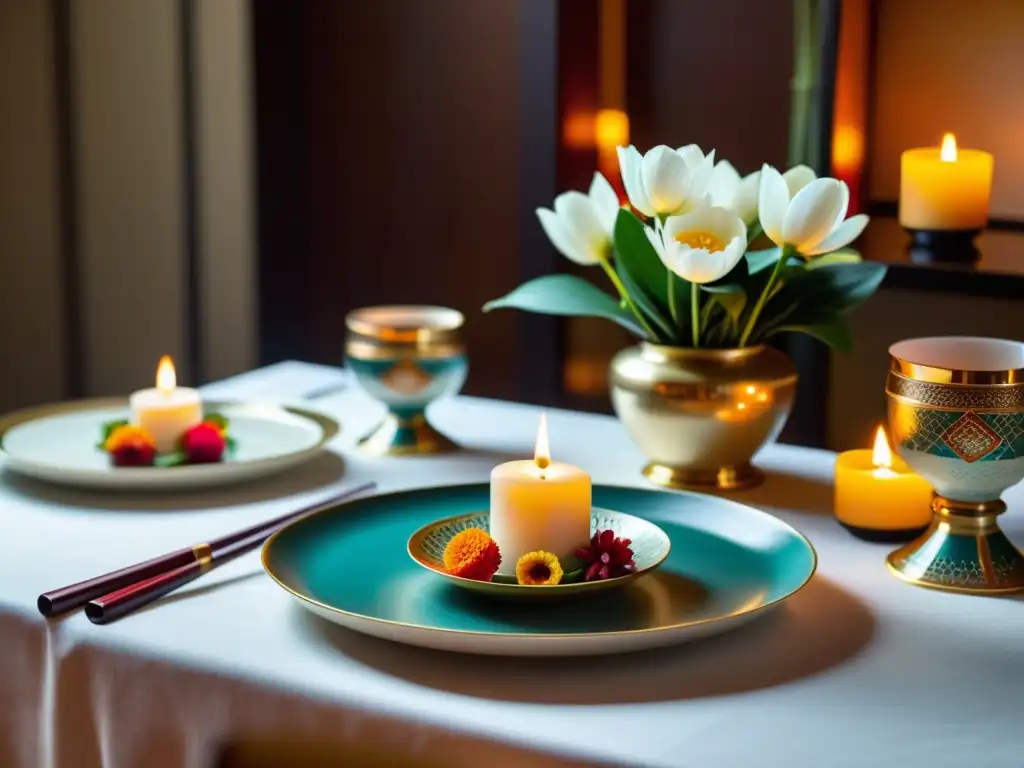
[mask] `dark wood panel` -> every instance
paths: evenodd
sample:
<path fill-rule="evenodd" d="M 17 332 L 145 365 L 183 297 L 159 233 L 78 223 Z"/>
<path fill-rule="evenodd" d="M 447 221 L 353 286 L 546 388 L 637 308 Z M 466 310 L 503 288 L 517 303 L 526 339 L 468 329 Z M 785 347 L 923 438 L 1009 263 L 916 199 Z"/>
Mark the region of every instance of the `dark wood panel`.
<path fill-rule="evenodd" d="M 288 358 L 313 359 L 312 326 L 309 319 L 310 300 L 305 291 L 313 257 L 310 210 L 311 197 L 309 140 L 310 124 L 309 104 L 311 69 L 309 61 L 310 5 L 306 3 L 282 3 L 275 0 L 252 0 L 256 186 L 256 212 L 257 220 L 259 355 L 262 366 Z"/>
<path fill-rule="evenodd" d="M 471 369 L 467 391 L 509 397 L 520 395 L 520 317 L 510 311 L 483 315 L 481 305 L 515 286 L 520 281 L 521 32 L 520 3 L 510 0 L 482 3 L 471 0 L 395 0 L 385 3 L 314 2 L 299 4 L 258 1 L 266 34 L 257 36 L 257 95 L 277 93 L 257 106 L 260 167 L 263 345 L 269 356 L 296 355 L 320 362 L 339 363 L 343 353 L 343 317 L 351 308 L 380 303 L 431 303 L 455 307 L 466 313 Z M 301 49 L 293 60 L 287 44 L 300 41 Z M 265 73 L 275 81 L 269 86 L 261 81 Z"/>

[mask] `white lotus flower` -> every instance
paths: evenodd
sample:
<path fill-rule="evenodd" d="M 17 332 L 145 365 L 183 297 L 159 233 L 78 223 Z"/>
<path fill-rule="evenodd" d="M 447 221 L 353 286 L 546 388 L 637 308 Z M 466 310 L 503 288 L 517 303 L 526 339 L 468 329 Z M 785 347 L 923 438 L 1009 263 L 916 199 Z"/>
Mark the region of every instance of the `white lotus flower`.
<path fill-rule="evenodd" d="M 758 221 L 758 205 L 761 171 L 756 171 L 740 179 L 739 175 L 731 165 L 726 169 L 719 169 L 728 162 L 724 161 L 717 166 L 710 186 L 722 190 L 717 198 L 712 192 L 712 204 L 730 208 L 740 216 L 748 227 Z M 782 175 L 792 198 L 804 187 L 816 178 L 815 172 L 806 165 L 798 165 L 788 170 Z M 730 198 L 723 191 L 730 183 L 736 185 L 733 194 Z"/>
<path fill-rule="evenodd" d="M 569 259 L 582 265 L 592 265 L 607 259 L 611 251 L 614 226 L 620 207 L 618 197 L 611 185 L 601 173 L 596 173 L 587 195 L 577 191 L 566 192 L 555 198 L 553 210 L 538 208 L 536 212 L 545 232 L 557 250 Z"/>
<path fill-rule="evenodd" d="M 742 258 L 746 250 L 746 226 L 735 213 L 725 208 L 703 204 L 682 215 L 669 217 L 659 232 L 647 228 L 647 235 L 665 266 L 675 274 L 692 283 L 704 284 L 720 279 L 730 272 Z"/>
<path fill-rule="evenodd" d="M 793 195 L 786 181 L 776 169 L 766 164 L 762 169 L 759 193 L 759 217 L 764 233 L 779 247 L 789 246 L 805 257 L 832 252 L 847 245 L 861 234 L 868 221 L 868 216 L 861 214 L 846 219 L 849 201 L 849 192 L 846 184 L 833 178 L 821 178 L 810 181 Z"/>
<path fill-rule="evenodd" d="M 648 217 L 673 215 L 686 212 L 703 201 L 714 169 L 714 150 L 705 155 L 699 147 L 691 144 L 674 150 L 664 145 L 656 146 L 643 156 L 634 146 L 618 147 L 620 170 L 627 195 L 633 207 Z"/>
<path fill-rule="evenodd" d="M 707 198 L 711 205 L 730 209 L 737 213 L 748 227 L 758 221 L 758 202 L 761 171 L 759 170 L 741 178 L 734 166 L 725 159 L 715 165 L 706 190 Z M 783 176 L 791 197 L 816 178 L 815 172 L 806 165 L 798 165 L 786 171 Z"/>
<path fill-rule="evenodd" d="M 722 160 L 715 165 L 706 189 L 707 199 L 711 205 L 717 207 L 732 208 L 740 188 L 741 178 L 734 166 L 728 160 Z"/>

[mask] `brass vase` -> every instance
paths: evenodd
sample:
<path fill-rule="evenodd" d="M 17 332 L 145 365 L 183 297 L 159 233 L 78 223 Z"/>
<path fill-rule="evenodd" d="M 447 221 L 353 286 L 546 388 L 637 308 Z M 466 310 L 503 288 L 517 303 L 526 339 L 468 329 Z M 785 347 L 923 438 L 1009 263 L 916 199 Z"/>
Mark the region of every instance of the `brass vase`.
<path fill-rule="evenodd" d="M 645 343 L 620 351 L 611 362 L 611 392 L 614 409 L 631 438 L 649 460 L 642 472 L 653 482 L 667 487 L 730 490 L 752 487 L 763 482 L 763 474 L 752 465 L 752 459 L 759 449 L 779 435 L 793 406 L 797 377 L 794 365 L 786 355 L 768 345 L 737 349 L 698 349 L 663 346 Z"/>

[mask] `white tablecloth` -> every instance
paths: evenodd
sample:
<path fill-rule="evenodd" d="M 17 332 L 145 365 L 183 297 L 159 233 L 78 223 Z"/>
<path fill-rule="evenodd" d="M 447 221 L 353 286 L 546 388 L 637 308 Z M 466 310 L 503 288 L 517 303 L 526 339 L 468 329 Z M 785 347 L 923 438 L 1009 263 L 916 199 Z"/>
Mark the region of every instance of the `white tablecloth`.
<path fill-rule="evenodd" d="M 483 480 L 505 454 L 529 455 L 539 410 L 532 407 L 465 398 L 438 404 L 431 414 L 438 425 L 471 450 L 457 456 L 379 460 L 360 456 L 349 447 L 381 412 L 332 369 L 287 363 L 211 387 L 216 396 L 297 398 L 310 391 L 328 392 L 316 405 L 344 423 L 330 453 L 290 475 L 249 486 L 174 498 L 95 495 L 50 488 L 3 475 L 0 490 L 0 765 L 36 768 L 210 767 L 227 743 L 258 750 L 320 748 L 338 765 L 354 746 L 377 742 L 405 761 L 425 757 L 435 765 L 565 765 L 603 760 L 618 765 L 699 766 L 989 766 L 1024 766 L 1024 732 L 1018 727 L 1020 691 L 1024 689 L 1024 605 L 1017 599 L 983 599 L 911 588 L 889 576 L 882 560 L 888 548 L 850 538 L 830 517 L 832 453 L 785 446 L 771 446 L 759 458 L 770 477 L 763 487 L 734 496 L 775 513 L 810 536 L 820 555 L 820 570 L 809 586 L 778 610 L 735 633 L 672 649 L 618 657 L 540 661 L 461 656 L 410 648 L 360 636 L 312 618 L 263 575 L 254 552 L 137 614 L 109 626 L 93 626 L 80 614 L 47 623 L 34 610 L 38 593 L 272 516 L 369 478 L 382 490 Z M 554 455 L 589 469 L 596 482 L 645 485 L 638 472 L 642 459 L 614 418 L 554 411 L 548 416 Z M 1024 542 L 1024 494 L 1019 487 L 1005 496 L 1014 511 L 1004 517 L 1006 531 Z M 291 750 L 286 764 L 320 764 Z M 539 752 L 525 758 L 519 747 Z"/>

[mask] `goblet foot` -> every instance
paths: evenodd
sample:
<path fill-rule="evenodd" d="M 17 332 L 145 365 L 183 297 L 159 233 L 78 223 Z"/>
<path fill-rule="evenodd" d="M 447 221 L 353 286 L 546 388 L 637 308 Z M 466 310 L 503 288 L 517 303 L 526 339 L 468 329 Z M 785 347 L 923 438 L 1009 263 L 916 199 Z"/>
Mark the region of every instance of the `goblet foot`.
<path fill-rule="evenodd" d="M 666 487 L 679 489 L 716 490 L 730 491 L 755 487 L 764 483 L 764 476 L 762 472 L 749 464 L 711 469 L 696 469 L 651 462 L 643 468 L 642 473 L 654 483 Z"/>
<path fill-rule="evenodd" d="M 458 450 L 459 446 L 432 426 L 422 413 L 406 417 L 400 417 L 390 412 L 377 427 L 359 441 L 357 445 L 362 451 L 375 455 L 399 455 L 443 453 Z"/>
<path fill-rule="evenodd" d="M 887 559 L 888 568 L 899 578 L 911 584 L 942 590 L 976 594 L 998 594 L 1024 591 L 1024 558 L 996 524 L 996 517 L 1007 509 L 1001 500 L 978 503 L 957 501 L 936 496 L 933 500 L 934 517 L 927 530 L 919 538 L 890 554 Z"/>

